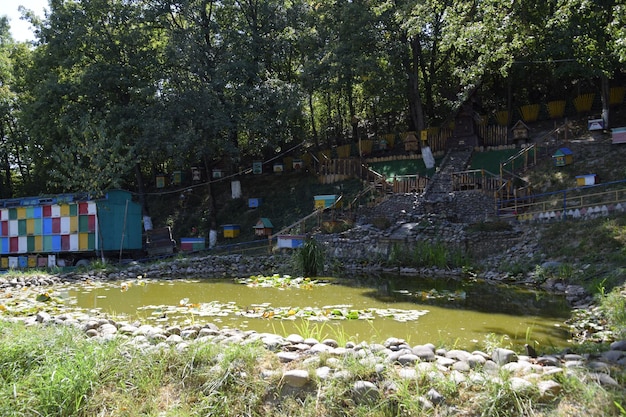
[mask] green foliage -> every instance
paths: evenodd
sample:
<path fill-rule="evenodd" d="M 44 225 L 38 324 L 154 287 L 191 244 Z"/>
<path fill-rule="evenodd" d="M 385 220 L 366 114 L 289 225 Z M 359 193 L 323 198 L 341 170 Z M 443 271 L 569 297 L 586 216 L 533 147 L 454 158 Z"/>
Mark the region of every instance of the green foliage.
<path fill-rule="evenodd" d="M 463 268 L 469 272 L 471 268 L 469 257 L 461 250 L 449 247 L 441 242 L 418 241 L 413 247 L 408 247 L 403 245 L 397 244 L 392 245 L 386 262 L 390 265 L 397 266 L 422 267 L 453 268 Z"/>
<path fill-rule="evenodd" d="M 324 263 L 324 249 L 319 245 L 315 239 L 306 239 L 302 247 L 296 249 L 294 254 L 297 266 L 304 276 L 316 276 L 323 271 Z"/>
<path fill-rule="evenodd" d="M 600 307 L 607 319 L 609 328 L 615 333 L 617 338 L 622 338 L 626 337 L 626 289 L 623 287 L 616 287 L 607 294 L 600 293 Z"/>

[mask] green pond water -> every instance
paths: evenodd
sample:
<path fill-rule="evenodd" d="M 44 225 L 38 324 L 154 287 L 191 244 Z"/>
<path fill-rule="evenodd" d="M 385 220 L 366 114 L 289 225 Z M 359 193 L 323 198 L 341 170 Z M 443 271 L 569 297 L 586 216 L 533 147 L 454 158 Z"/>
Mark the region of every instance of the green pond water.
<path fill-rule="evenodd" d="M 483 345 L 488 337 L 514 346 L 532 342 L 541 347 L 565 346 L 568 334 L 563 323 L 569 316 L 569 309 L 564 298 L 539 292 L 477 282 L 446 281 L 409 277 L 378 278 L 374 279 L 320 279 L 316 282 L 296 281 L 296 285 L 277 282 L 263 285 L 253 282 L 242 283 L 235 280 L 200 279 L 186 280 L 130 281 L 72 287 L 63 294 L 74 306 L 84 310 L 94 309 L 128 319 L 163 325 L 175 324 L 184 325 L 212 322 L 223 328 L 236 328 L 287 335 L 293 333 L 361 342 L 381 342 L 392 336 L 402 338 L 413 344 L 431 343 L 468 349 Z"/>

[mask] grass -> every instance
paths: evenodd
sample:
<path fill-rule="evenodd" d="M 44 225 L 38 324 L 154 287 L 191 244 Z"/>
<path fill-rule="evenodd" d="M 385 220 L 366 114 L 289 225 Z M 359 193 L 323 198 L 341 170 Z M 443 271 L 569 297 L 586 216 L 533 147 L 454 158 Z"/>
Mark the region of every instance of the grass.
<path fill-rule="evenodd" d="M 417 379 L 406 379 L 399 376 L 397 368 L 388 364 L 382 373 L 353 355 L 335 358 L 322 355 L 317 365 L 297 363 L 281 364 L 275 355 L 256 343 L 224 345 L 211 343 L 192 343 L 184 350 L 167 347 L 158 349 L 140 350 L 120 337 L 106 342 L 89 339 L 78 329 L 67 326 L 42 326 L 26 327 L 18 323 L 0 322 L 0 416 L 55 416 L 76 417 L 102 415 L 131 416 L 186 416 L 209 415 L 274 416 L 359 416 L 460 415 L 514 416 L 529 415 L 547 416 L 584 415 L 588 417 L 620 415 L 623 400 L 621 391 L 606 389 L 588 379 L 585 373 L 567 372 L 556 377 L 564 389 L 556 398 L 548 401 L 540 399 L 536 388 L 521 391 L 513 387 L 511 376 L 504 371 L 496 378 L 475 370 L 483 378 L 459 384 L 453 380 L 452 374 L 438 373 L 434 365 L 431 371 L 418 371 Z M 297 389 L 287 386 L 282 378 L 283 369 L 308 369 L 311 380 L 306 386 Z M 376 386 L 377 396 L 371 401 L 355 398 L 353 386 L 355 380 L 370 381 Z M 428 412 L 425 399 L 432 388 L 445 396 L 445 403 Z M 321 365 L 330 366 L 339 377 L 319 378 L 314 371 Z"/>
<path fill-rule="evenodd" d="M 471 268 L 471 260 L 462 250 L 449 247 L 443 243 L 439 242 L 418 241 L 410 247 L 396 244 L 392 246 L 388 257 L 386 263 L 393 266 L 408 267 L 464 268 Z"/>
<path fill-rule="evenodd" d="M 293 255 L 295 258 L 295 263 L 299 272 L 308 277 L 314 277 L 323 272 L 324 260 L 324 251 L 322 247 L 318 245 L 316 239 L 306 239 L 302 247 L 296 249 Z"/>

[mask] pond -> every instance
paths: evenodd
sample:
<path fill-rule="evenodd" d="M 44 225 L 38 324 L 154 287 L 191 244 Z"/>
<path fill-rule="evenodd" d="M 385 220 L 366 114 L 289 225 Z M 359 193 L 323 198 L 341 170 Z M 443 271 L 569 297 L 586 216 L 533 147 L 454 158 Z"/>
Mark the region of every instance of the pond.
<path fill-rule="evenodd" d="M 286 335 L 292 333 L 354 341 L 381 342 L 391 336 L 402 338 L 413 344 L 431 343 L 468 349 L 483 345 L 488 336 L 513 346 L 531 342 L 543 348 L 565 346 L 569 334 L 563 323 L 569 316 L 570 310 L 564 298 L 532 290 L 489 284 L 484 282 L 403 277 L 304 280 L 299 278 L 273 276 L 247 279 L 142 280 L 74 286 L 63 289 L 59 297 L 76 308 L 99 311 L 128 319 L 164 325 L 213 322 L 221 328 L 238 328 Z"/>

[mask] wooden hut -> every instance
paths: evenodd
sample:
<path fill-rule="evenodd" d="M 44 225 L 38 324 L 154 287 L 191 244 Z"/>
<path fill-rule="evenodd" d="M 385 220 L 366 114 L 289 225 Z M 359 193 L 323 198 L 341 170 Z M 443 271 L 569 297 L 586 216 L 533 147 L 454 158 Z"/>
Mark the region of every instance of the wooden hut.
<path fill-rule="evenodd" d="M 522 143 L 526 143 L 530 137 L 529 132 L 530 134 L 530 129 L 522 120 L 518 120 L 511 129 L 513 136 L 513 140 L 515 144 Z"/>
<path fill-rule="evenodd" d="M 263 217 L 258 220 L 258 221 L 254 227 L 253 225 L 255 236 L 260 236 L 264 237 L 269 236 L 271 235 L 274 227 L 270 220 L 270 219 Z"/>
<path fill-rule="evenodd" d="M 555 166 L 559 167 L 571 164 L 573 161 L 573 152 L 568 148 L 564 147 L 558 149 L 552 156 Z"/>

